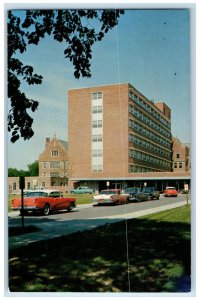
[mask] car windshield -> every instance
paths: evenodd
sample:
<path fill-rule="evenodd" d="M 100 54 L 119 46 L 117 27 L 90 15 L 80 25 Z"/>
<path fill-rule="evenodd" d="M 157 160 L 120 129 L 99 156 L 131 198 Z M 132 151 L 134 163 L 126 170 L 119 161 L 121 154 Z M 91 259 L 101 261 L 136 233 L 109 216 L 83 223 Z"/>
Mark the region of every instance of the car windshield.
<path fill-rule="evenodd" d="M 153 190 L 153 188 L 149 187 L 145 187 L 147 188 L 143 188 L 143 192 L 152 192 Z"/>
<path fill-rule="evenodd" d="M 103 193 L 105 195 L 116 194 L 116 191 L 107 190 L 103 190 L 99 193 L 102 195 Z"/>
<path fill-rule="evenodd" d="M 40 191 L 42 192 L 38 191 L 36 192 L 27 192 L 26 198 L 27 197 L 34 197 L 38 196 L 41 197 L 46 197 L 49 195 L 47 193 Z"/>
<path fill-rule="evenodd" d="M 134 193 L 140 190 L 138 189 L 140 188 L 127 188 L 126 191 L 128 193 L 134 192 Z"/>
<path fill-rule="evenodd" d="M 166 190 L 176 190 L 176 188 L 174 187 L 167 187 Z"/>

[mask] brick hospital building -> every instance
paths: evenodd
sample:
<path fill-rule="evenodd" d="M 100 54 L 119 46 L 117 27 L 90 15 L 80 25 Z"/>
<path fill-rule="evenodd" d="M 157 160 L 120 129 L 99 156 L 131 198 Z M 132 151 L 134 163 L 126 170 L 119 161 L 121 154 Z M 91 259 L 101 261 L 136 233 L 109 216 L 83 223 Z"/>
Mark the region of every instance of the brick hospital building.
<path fill-rule="evenodd" d="M 178 189 L 183 189 L 186 185 L 190 185 L 190 145 L 183 144 L 179 139 L 171 136 L 171 109 L 163 102 L 155 103 L 149 100 L 132 86 L 127 83 L 70 90 L 68 100 L 68 143 L 58 139 L 54 135 L 53 139 L 46 138 L 43 151 L 39 156 L 39 177 L 26 177 L 26 189 L 34 189 L 38 187 L 47 188 L 54 188 L 64 191 L 82 185 L 86 185 L 97 190 L 108 188 L 123 188 L 133 186 L 143 187 L 144 185 L 157 187 L 161 191 L 167 186 L 174 186 Z M 18 191 L 19 187 L 18 177 L 9 177 L 9 193 Z"/>
<path fill-rule="evenodd" d="M 70 90 L 68 94 L 68 151 L 70 167 L 70 181 L 74 186 L 82 184 L 89 185 L 99 190 L 107 186 L 114 187 L 138 186 L 142 181 L 157 180 L 157 185 L 163 185 L 163 180 L 175 180 L 180 177 L 176 172 L 176 179 L 172 173 L 172 146 L 171 123 L 171 109 L 163 102 L 155 103 L 149 100 L 132 86 L 128 83 L 123 84 L 117 84 Z M 189 178 L 189 172 L 182 172 L 180 179 L 182 179 L 184 183 L 188 183 Z"/>

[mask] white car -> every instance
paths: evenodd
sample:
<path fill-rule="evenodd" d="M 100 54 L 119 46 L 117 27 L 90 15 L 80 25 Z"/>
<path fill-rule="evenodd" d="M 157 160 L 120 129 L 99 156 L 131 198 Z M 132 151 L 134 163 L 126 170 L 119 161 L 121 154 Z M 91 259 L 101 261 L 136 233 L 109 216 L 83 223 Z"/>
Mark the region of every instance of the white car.
<path fill-rule="evenodd" d="M 106 190 L 102 190 L 99 195 L 93 196 L 93 204 L 124 204 L 129 202 L 129 194 L 123 194 L 121 190 L 119 189 L 108 189 Z"/>

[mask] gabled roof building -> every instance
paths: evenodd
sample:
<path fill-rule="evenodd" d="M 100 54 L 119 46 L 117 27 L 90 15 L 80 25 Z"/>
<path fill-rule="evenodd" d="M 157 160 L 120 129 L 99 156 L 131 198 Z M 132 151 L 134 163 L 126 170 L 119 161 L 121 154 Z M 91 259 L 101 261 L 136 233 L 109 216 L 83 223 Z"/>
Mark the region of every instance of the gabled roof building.
<path fill-rule="evenodd" d="M 66 185 L 68 163 L 68 142 L 57 139 L 54 135 L 54 138 L 51 140 L 50 138 L 46 138 L 45 149 L 39 157 L 39 177 L 42 178 L 49 178 L 49 185 L 52 186 L 59 186 Z"/>

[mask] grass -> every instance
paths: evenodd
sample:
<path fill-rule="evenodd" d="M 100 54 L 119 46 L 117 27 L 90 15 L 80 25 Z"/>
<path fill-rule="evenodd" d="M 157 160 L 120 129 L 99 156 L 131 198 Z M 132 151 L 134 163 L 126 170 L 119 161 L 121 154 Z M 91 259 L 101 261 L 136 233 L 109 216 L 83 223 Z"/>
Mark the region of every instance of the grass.
<path fill-rule="evenodd" d="M 76 195 L 72 194 L 65 194 L 64 197 L 75 197 L 76 199 L 76 204 L 79 205 L 84 204 L 88 204 L 92 203 L 92 199 L 93 195 L 89 194 L 81 194 L 83 195 L 79 194 Z M 18 195 L 9 195 L 8 198 L 8 210 L 9 212 L 13 211 L 11 209 L 11 203 L 12 199 L 16 198 L 20 198 L 22 196 Z"/>
<path fill-rule="evenodd" d="M 166 292 L 189 291 L 190 287 L 190 266 L 191 260 L 190 255 L 191 251 L 190 246 L 190 205 L 154 214 L 141 218 L 128 220 L 127 224 L 123 221 L 113 224 L 108 224 L 89 231 L 75 233 L 68 236 L 40 242 L 10 251 L 9 256 L 9 287 L 11 292 L 129 292 L 128 273 L 130 280 L 130 292 Z M 127 263 L 127 244 L 126 235 L 128 238 L 128 247 L 129 259 Z"/>
<path fill-rule="evenodd" d="M 36 232 L 42 230 L 35 226 L 27 226 L 25 227 L 9 227 L 8 233 L 9 237 L 20 235 L 28 233 L 31 233 Z"/>

